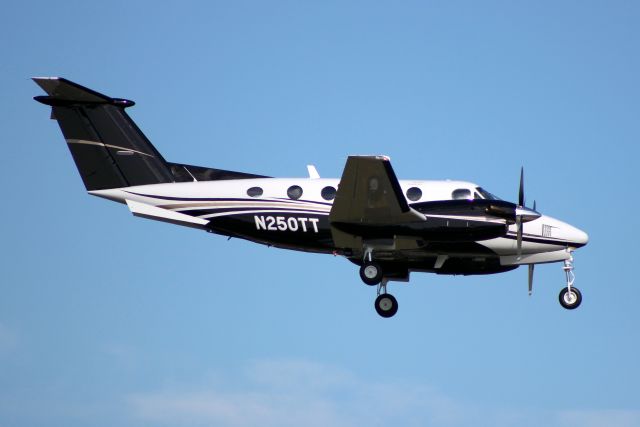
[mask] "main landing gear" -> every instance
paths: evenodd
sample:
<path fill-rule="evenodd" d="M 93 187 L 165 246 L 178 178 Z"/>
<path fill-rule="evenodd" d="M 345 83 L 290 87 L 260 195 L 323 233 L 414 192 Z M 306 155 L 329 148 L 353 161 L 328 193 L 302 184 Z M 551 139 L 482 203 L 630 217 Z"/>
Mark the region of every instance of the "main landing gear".
<path fill-rule="evenodd" d="M 372 261 L 369 252 L 368 257 L 369 259 L 364 262 L 360 268 L 360 276 L 364 283 L 370 286 L 378 285 L 377 290 L 377 297 L 374 304 L 376 311 L 381 317 L 388 318 L 393 316 L 397 313 L 398 307 L 398 303 L 396 299 L 393 295 L 387 293 L 387 287 L 388 279 L 383 276 L 383 272 L 381 266 L 377 263 Z"/>
<path fill-rule="evenodd" d="M 385 318 L 389 318 L 393 316 L 397 313 L 398 307 L 398 303 L 396 299 L 393 295 L 387 293 L 386 288 L 388 280 L 384 277 L 378 287 L 378 295 L 375 301 L 375 307 L 376 311 L 380 316 Z"/>
<path fill-rule="evenodd" d="M 382 273 L 382 268 L 377 262 L 368 261 L 363 263 L 360 269 L 360 276 L 363 282 L 368 285 L 371 286 L 379 284 L 383 280 Z"/>
<path fill-rule="evenodd" d="M 567 287 L 562 289 L 559 294 L 559 302 L 565 309 L 572 310 L 580 306 L 582 299 L 581 293 L 577 287 L 573 286 L 575 280 L 575 276 L 573 272 L 573 258 L 571 255 L 569 259 L 564 261 L 563 269 L 565 273 L 567 283 Z"/>

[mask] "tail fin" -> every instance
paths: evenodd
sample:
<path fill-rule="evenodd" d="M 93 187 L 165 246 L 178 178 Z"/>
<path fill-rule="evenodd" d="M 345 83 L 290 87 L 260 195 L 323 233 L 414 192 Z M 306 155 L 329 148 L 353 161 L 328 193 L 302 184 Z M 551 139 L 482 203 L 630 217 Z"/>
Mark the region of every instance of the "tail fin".
<path fill-rule="evenodd" d="M 128 107 L 134 105 L 133 101 L 109 97 L 62 78 L 32 78 L 46 92 L 48 96 L 35 96 L 35 100 L 53 108 L 51 118 L 57 120 L 85 185 L 88 191 L 149 184 L 174 182 L 174 177 L 168 164 L 124 110 Z"/>

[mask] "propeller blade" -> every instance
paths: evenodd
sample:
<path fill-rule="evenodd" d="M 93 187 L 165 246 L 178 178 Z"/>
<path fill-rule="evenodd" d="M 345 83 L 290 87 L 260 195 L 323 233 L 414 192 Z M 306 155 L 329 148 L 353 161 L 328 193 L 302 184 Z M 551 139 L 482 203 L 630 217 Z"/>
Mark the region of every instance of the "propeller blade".
<path fill-rule="evenodd" d="M 528 292 L 530 296 L 532 294 L 533 280 L 534 272 L 534 268 L 535 264 L 529 264 L 528 267 Z"/>
<path fill-rule="evenodd" d="M 525 203 L 524 190 L 524 182 L 523 184 L 524 178 L 524 169 L 525 168 L 521 167 L 521 172 L 519 189 L 518 204 L 520 207 L 524 207 Z"/>
<path fill-rule="evenodd" d="M 522 220 L 522 216 L 517 214 L 516 218 L 517 234 L 517 259 L 519 260 L 521 259 L 522 249 L 522 241 L 523 233 Z"/>
<path fill-rule="evenodd" d="M 536 211 L 536 202 L 534 199 L 533 206 L 533 211 Z"/>

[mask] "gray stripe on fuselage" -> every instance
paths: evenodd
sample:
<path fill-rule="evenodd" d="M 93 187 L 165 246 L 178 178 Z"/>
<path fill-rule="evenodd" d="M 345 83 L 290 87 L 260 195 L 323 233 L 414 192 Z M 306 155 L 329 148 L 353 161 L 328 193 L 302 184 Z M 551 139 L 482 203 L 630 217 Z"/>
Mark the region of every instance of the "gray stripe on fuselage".
<path fill-rule="evenodd" d="M 154 158 L 152 155 L 139 151 L 124 147 L 107 144 L 97 141 L 93 141 L 77 139 L 66 139 L 67 144 L 75 144 L 92 145 L 112 148 L 114 149 L 121 150 L 125 152 L 131 152 Z"/>

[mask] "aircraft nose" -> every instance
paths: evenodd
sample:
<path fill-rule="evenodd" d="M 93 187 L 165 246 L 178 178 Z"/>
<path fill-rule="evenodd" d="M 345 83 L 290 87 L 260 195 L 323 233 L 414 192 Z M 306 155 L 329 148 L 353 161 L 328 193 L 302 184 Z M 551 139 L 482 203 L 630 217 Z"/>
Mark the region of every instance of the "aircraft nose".
<path fill-rule="evenodd" d="M 571 237 L 570 235 L 570 240 L 580 246 L 584 246 L 588 243 L 589 239 L 589 237 L 587 233 L 577 228 L 573 227 L 572 227 L 570 231 Z"/>
<path fill-rule="evenodd" d="M 531 224 L 535 223 L 542 224 L 542 236 L 545 237 L 545 236 L 560 240 L 568 246 L 575 248 L 579 248 L 586 245 L 589 241 L 589 237 L 587 233 L 567 223 L 548 216 L 543 216 L 538 220 L 526 224 Z"/>

